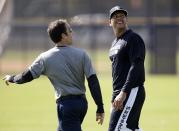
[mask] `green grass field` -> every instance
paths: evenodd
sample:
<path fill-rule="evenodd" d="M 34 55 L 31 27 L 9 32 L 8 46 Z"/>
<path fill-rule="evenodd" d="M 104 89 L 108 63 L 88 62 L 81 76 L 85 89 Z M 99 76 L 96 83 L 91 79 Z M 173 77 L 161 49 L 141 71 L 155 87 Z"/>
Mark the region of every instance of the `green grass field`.
<path fill-rule="evenodd" d="M 53 89 L 49 81 L 45 77 L 41 77 L 41 78 L 33 81 L 33 82 L 22 85 L 17 85 L 11 84 L 8 88 L 1 79 L 0 86 L 0 131 L 55 131 L 57 124 L 56 110 L 56 106 L 54 98 Z M 147 94 L 146 99 L 142 113 L 140 125 L 144 131 L 178 131 L 179 111 L 178 101 L 179 99 L 179 88 L 178 76 L 154 76 L 148 75 L 146 83 L 146 90 Z M 99 79 L 101 84 L 105 107 L 105 120 L 103 126 L 97 125 L 95 119 L 95 115 L 96 107 L 89 93 L 89 91 L 87 88 L 87 96 L 89 104 L 89 107 L 87 115 L 83 123 L 83 131 L 107 131 L 108 124 L 109 118 L 109 113 L 111 94 L 111 81 L 110 76 L 106 75 L 105 76 L 99 75 Z"/>
<path fill-rule="evenodd" d="M 0 78 L 0 131 L 55 131 L 57 126 L 56 106 L 55 101 L 53 88 L 49 81 L 46 77 L 40 77 L 40 78 L 31 82 L 22 85 L 18 85 L 12 84 L 7 87 L 4 82 Z M 179 108 L 178 103 L 179 97 L 179 75 L 151 75 L 147 74 L 146 77 L 145 87 L 146 89 L 146 100 L 142 112 L 140 124 L 141 128 L 145 131 L 178 131 L 179 113 Z M 83 131 L 107 131 L 109 119 L 110 101 L 111 99 L 112 85 L 110 67 L 106 52 L 104 52 L 103 58 L 99 57 L 101 55 L 97 55 L 96 60 L 95 66 L 98 72 L 99 79 L 103 96 L 105 111 L 105 120 L 103 126 L 96 124 L 95 117 L 96 107 L 87 87 L 87 97 L 89 106 L 88 111 L 83 123 Z"/>

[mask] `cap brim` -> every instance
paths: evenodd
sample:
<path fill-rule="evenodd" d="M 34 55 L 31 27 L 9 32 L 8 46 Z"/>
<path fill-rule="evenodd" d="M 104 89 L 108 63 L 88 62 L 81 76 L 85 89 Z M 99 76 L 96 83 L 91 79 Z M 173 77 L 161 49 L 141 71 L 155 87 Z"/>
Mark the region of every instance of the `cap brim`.
<path fill-rule="evenodd" d="M 110 15 L 110 20 L 114 14 L 114 13 L 119 12 L 125 13 L 124 14 L 126 17 L 128 15 L 127 11 L 122 9 L 120 9 L 113 11 Z"/>

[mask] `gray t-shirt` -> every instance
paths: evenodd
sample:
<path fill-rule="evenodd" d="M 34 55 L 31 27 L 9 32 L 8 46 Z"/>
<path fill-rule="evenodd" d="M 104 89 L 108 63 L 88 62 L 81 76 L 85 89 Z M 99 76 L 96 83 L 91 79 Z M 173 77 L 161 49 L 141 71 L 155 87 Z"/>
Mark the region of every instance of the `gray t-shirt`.
<path fill-rule="evenodd" d="M 88 55 L 83 50 L 70 46 L 66 46 L 64 47 L 55 47 L 39 55 L 29 68 L 31 72 L 34 79 L 39 77 L 40 75 L 44 75 L 48 77 L 48 78 L 51 82 L 55 90 L 55 94 L 57 100 L 59 98 L 62 97 L 60 96 L 85 94 L 86 89 L 85 88 L 85 75 L 88 79 L 91 75 L 96 74 L 95 71 L 92 66 L 91 61 Z"/>

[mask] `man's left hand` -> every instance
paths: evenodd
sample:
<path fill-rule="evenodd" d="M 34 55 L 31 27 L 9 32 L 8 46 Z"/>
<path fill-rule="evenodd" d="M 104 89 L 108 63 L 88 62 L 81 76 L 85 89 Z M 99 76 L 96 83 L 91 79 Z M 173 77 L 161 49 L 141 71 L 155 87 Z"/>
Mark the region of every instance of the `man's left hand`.
<path fill-rule="evenodd" d="M 98 124 L 102 125 L 104 120 L 104 113 L 96 113 L 96 120 L 98 123 Z"/>

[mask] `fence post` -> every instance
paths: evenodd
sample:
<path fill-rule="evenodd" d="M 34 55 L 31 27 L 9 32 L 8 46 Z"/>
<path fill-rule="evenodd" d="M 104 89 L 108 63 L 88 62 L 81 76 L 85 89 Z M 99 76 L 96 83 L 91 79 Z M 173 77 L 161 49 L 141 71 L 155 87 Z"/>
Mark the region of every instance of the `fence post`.
<path fill-rule="evenodd" d="M 155 74 L 176 74 L 177 72 L 176 62 L 177 50 L 177 25 L 173 20 L 175 17 L 174 12 L 172 12 L 172 9 L 174 8 L 168 9 L 168 12 L 171 12 L 171 16 L 164 16 L 170 21 L 163 21 L 161 20 L 159 21 L 156 19 L 160 17 L 155 17 L 153 16 L 158 16 L 151 10 L 155 7 L 152 6 L 154 1 L 152 0 L 148 3 L 149 5 L 147 6 L 151 8 L 149 9 L 148 7 L 147 13 L 149 16 L 149 21 L 148 25 L 150 34 L 150 70 L 149 68 L 150 73 Z M 173 5 L 173 2 L 175 1 L 170 1 L 170 5 Z"/>

